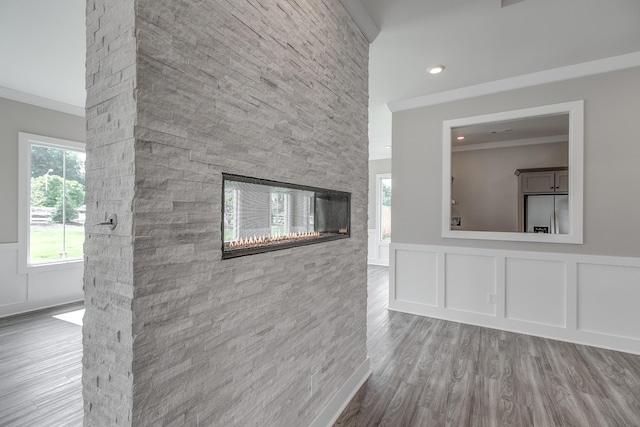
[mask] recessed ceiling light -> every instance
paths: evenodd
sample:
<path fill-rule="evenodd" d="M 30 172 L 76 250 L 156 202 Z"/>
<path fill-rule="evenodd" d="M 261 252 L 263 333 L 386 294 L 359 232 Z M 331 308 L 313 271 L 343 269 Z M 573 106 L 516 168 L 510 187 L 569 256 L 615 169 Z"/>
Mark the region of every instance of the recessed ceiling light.
<path fill-rule="evenodd" d="M 455 139 L 459 140 L 463 140 L 466 138 L 463 136 L 459 136 Z"/>
<path fill-rule="evenodd" d="M 389 149 L 393 148 L 392 147 L 391 145 L 387 145 L 385 146 L 384 147 L 384 148 Z"/>
<path fill-rule="evenodd" d="M 443 65 L 435 65 L 433 66 L 432 66 L 427 69 L 428 73 L 433 75 L 441 73 L 445 68 L 445 66 Z"/>

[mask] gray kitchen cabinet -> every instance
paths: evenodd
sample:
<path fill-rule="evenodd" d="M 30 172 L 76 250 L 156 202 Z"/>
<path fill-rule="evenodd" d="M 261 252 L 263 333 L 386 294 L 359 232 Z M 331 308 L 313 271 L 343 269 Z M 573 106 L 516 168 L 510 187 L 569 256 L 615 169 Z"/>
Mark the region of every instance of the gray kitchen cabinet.
<path fill-rule="evenodd" d="M 520 193 L 525 194 L 556 193 L 567 193 L 569 189 L 568 180 L 569 182 L 568 171 L 566 168 L 562 170 L 551 170 L 535 171 L 519 170 L 520 184 Z"/>

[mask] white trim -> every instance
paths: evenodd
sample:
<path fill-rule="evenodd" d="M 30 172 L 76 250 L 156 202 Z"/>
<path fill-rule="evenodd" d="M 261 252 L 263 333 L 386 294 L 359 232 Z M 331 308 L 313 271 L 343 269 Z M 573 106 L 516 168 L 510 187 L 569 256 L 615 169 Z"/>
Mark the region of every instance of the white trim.
<path fill-rule="evenodd" d="M 370 44 L 372 43 L 378 35 L 380 31 L 379 29 L 360 0 L 339 0 L 342 4 L 355 23 L 361 31 Z"/>
<path fill-rule="evenodd" d="M 458 152 L 478 150 L 486 149 L 505 148 L 520 146 L 535 145 L 564 142 L 568 142 L 568 135 L 559 135 L 555 136 L 541 137 L 515 140 L 493 142 L 464 145 L 457 145 L 452 147 L 451 152 Z"/>
<path fill-rule="evenodd" d="M 448 246 L 424 245 L 392 243 L 390 251 L 389 300 L 389 309 L 403 312 L 531 335 L 632 353 L 640 355 L 640 332 L 632 336 L 616 333 L 610 325 L 603 324 L 597 331 L 578 324 L 578 316 L 585 311 L 585 307 L 580 305 L 581 286 L 590 278 L 586 276 L 581 278 L 577 274 L 579 266 L 610 268 L 611 282 L 615 283 L 621 277 L 623 281 L 629 269 L 640 269 L 640 258 L 563 253 L 541 252 Z M 508 314 L 512 307 L 507 307 L 508 281 L 506 274 L 506 263 L 510 260 L 523 260 L 544 265 L 547 261 L 564 263 L 565 267 L 562 278 L 565 285 L 565 300 L 561 310 L 564 314 L 564 324 L 557 325 L 531 320 L 523 320 Z M 473 257 L 492 257 L 496 265 L 495 286 L 497 307 L 494 315 L 451 308 L 444 299 L 449 283 L 445 273 L 446 265 L 445 259 L 450 255 L 466 255 Z M 436 307 L 416 302 L 396 300 L 397 287 L 406 286 L 412 288 L 425 285 L 424 277 L 409 277 L 406 271 L 398 273 L 396 259 L 399 251 L 435 253 L 438 259 L 435 275 L 438 279 L 438 303 Z M 603 305 L 600 317 L 610 319 L 622 316 L 637 317 L 637 309 L 628 303 L 629 295 L 609 295 L 621 303 Z M 483 273 L 470 270 L 467 274 L 472 277 Z M 464 291 L 458 282 L 451 285 L 457 287 L 458 292 Z M 470 292 L 477 283 L 471 282 L 468 284 Z M 608 283 L 602 283 L 603 290 L 608 287 Z M 405 283 L 397 282 L 399 276 Z M 481 305 L 485 301 L 475 301 Z"/>
<path fill-rule="evenodd" d="M 18 259 L 17 270 L 18 274 L 26 274 L 30 271 L 46 271 L 77 267 L 83 265 L 84 259 L 74 259 L 36 264 L 29 264 L 29 237 L 28 235 L 30 223 L 29 217 L 30 197 L 31 144 L 35 142 L 48 146 L 85 152 L 85 143 L 33 134 L 22 132 L 18 132 L 19 151 L 18 176 Z"/>
<path fill-rule="evenodd" d="M 85 108 L 50 99 L 0 86 L 0 97 L 48 109 L 81 117 L 85 117 Z"/>
<path fill-rule="evenodd" d="M 584 101 L 581 100 L 555 104 L 457 119 L 443 121 L 442 194 L 442 219 L 441 226 L 443 238 L 496 240 L 531 242 L 583 244 L 583 139 Z M 451 206 L 451 132 L 453 128 L 484 123 L 517 119 L 562 113 L 569 113 L 569 202 L 570 232 L 566 234 L 557 234 L 502 232 L 452 230 L 450 224 Z"/>
<path fill-rule="evenodd" d="M 588 76 L 640 66 L 640 51 L 631 53 L 542 71 L 480 84 L 434 93 L 402 100 L 392 101 L 387 104 L 392 113 L 417 108 L 435 105 L 465 99 L 512 90 Z"/>
<path fill-rule="evenodd" d="M 384 173 L 382 174 L 376 174 L 376 233 L 376 244 L 390 244 L 390 240 L 383 240 L 381 237 L 382 230 L 381 227 L 381 222 L 382 192 L 382 180 L 387 179 L 392 179 L 392 173 Z"/>
<path fill-rule="evenodd" d="M 370 366 L 370 360 L 368 356 L 365 359 L 349 378 L 330 398 L 308 427 L 331 427 L 350 402 L 355 395 L 372 373 Z"/>

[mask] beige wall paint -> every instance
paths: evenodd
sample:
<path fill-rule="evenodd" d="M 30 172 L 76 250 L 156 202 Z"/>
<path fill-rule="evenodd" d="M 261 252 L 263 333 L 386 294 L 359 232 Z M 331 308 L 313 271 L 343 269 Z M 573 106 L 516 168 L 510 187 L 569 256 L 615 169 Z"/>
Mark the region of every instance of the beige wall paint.
<path fill-rule="evenodd" d="M 516 169 L 561 166 L 568 166 L 568 148 L 566 142 L 456 152 L 452 153 L 452 176 L 455 178 L 452 185 L 452 197 L 460 204 L 452 206 L 452 216 L 461 217 L 461 227 L 454 228 L 460 230 L 516 232 L 518 227 L 518 178 L 514 173 Z"/>
<path fill-rule="evenodd" d="M 636 242 L 640 231 L 640 199 L 637 187 L 637 174 L 640 145 L 637 141 L 640 133 L 640 106 L 635 89 L 640 87 L 640 67 L 490 95 L 445 104 L 393 113 L 393 127 L 394 213 L 393 220 L 394 242 L 539 251 L 631 256 L 640 256 L 640 245 Z M 442 156 L 442 120 L 452 119 L 570 101 L 585 99 L 584 230 L 584 245 L 505 242 L 458 239 L 445 239 L 441 238 Z"/>
<path fill-rule="evenodd" d="M 18 215 L 18 132 L 24 132 L 81 142 L 85 141 L 85 118 L 43 108 L 3 98 L 0 98 L 0 193 L 2 197 L 2 203 L 0 203 L 0 243 L 17 243 Z"/>
<path fill-rule="evenodd" d="M 391 173 L 391 159 L 383 159 L 379 160 L 373 160 L 369 161 L 368 207 L 368 228 L 372 229 L 376 228 L 376 217 L 377 213 L 376 198 L 377 187 L 376 176 L 379 174 L 384 174 Z"/>

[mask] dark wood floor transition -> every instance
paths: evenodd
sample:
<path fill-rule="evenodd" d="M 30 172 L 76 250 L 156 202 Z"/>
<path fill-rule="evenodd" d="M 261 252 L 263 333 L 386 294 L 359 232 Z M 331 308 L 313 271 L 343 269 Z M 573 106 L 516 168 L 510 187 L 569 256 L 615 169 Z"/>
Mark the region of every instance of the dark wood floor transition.
<path fill-rule="evenodd" d="M 396 427 L 419 426 L 429 427 L 434 426 L 575 426 L 579 427 L 640 426 L 640 356 L 417 316 L 387 310 L 388 292 L 388 268 L 369 266 L 368 291 L 368 347 L 373 373 L 334 426 L 392 426 Z"/>
<path fill-rule="evenodd" d="M 370 266 L 368 285 L 368 347 L 373 373 L 336 425 L 341 426 L 483 426 L 598 426 L 640 426 L 640 356 L 605 350 L 388 311 L 388 268 Z M 54 312 L 49 311 L 0 320 L 0 426 L 82 426 L 81 365 L 82 341 L 81 327 L 51 317 Z"/>

